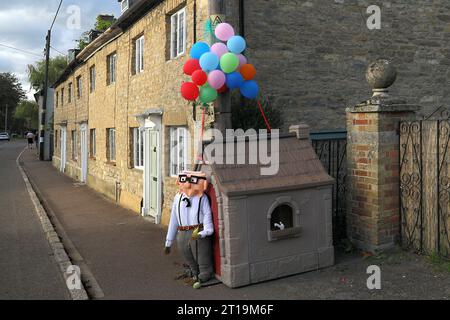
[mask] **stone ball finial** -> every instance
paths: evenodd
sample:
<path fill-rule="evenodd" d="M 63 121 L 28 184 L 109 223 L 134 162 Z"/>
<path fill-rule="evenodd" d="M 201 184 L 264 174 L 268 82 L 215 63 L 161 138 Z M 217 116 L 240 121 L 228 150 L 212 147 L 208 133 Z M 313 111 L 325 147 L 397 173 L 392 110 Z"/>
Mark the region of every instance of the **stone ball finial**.
<path fill-rule="evenodd" d="M 395 67 L 393 66 L 392 62 L 386 59 L 379 59 L 374 62 L 370 64 L 366 72 L 366 78 L 369 84 L 374 91 L 387 91 L 386 89 L 393 85 L 396 80 L 397 76 L 397 72 Z"/>

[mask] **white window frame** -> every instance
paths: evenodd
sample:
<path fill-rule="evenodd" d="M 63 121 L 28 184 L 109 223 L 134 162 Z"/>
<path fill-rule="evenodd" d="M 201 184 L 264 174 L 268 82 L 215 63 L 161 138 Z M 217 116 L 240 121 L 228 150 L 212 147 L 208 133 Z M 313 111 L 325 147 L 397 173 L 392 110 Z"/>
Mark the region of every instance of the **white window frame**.
<path fill-rule="evenodd" d="M 145 40 L 144 36 L 142 36 L 135 40 L 135 73 L 138 74 L 143 72 L 144 70 L 144 56 Z"/>
<path fill-rule="evenodd" d="M 112 128 L 108 129 L 108 161 L 111 162 L 115 162 L 116 160 L 116 130 L 115 128 Z"/>
<path fill-rule="evenodd" d="M 90 155 L 92 158 L 96 158 L 97 153 L 96 146 L 96 129 L 91 129 L 90 136 L 90 142 L 91 146 L 90 151 Z"/>
<path fill-rule="evenodd" d="M 129 9 L 129 0 L 122 0 L 121 3 L 121 13 L 123 13 L 127 10 Z"/>
<path fill-rule="evenodd" d="M 181 171 L 187 170 L 188 156 L 188 132 L 186 127 L 170 127 L 170 156 L 169 160 L 170 174 L 171 177 L 177 177 Z"/>
<path fill-rule="evenodd" d="M 95 91 L 96 87 L 96 69 L 95 65 L 94 65 L 90 67 L 90 73 L 89 71 L 90 77 L 90 91 L 91 93 Z"/>
<path fill-rule="evenodd" d="M 108 61 L 108 66 L 109 66 L 107 71 L 109 72 L 108 79 L 108 85 L 116 83 L 116 75 L 117 57 L 117 53 L 113 53 L 107 57 Z"/>
<path fill-rule="evenodd" d="M 171 16 L 171 59 L 174 59 L 186 53 L 186 8 L 183 8 Z M 183 18 L 182 21 L 184 23 L 180 23 L 181 18 Z M 182 40 L 181 38 L 182 35 Z"/>
<path fill-rule="evenodd" d="M 135 169 L 144 170 L 144 130 L 140 128 L 133 128 L 133 148 L 134 160 L 133 165 Z"/>

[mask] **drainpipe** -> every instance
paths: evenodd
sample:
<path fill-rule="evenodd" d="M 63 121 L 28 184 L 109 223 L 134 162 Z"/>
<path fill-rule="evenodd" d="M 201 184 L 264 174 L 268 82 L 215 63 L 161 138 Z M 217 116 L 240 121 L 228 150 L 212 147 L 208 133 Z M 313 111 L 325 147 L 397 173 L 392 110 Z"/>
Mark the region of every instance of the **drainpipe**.
<path fill-rule="evenodd" d="M 225 137 L 226 129 L 232 129 L 231 110 L 231 96 L 229 92 L 221 94 L 216 101 L 214 106 L 215 114 L 215 119 L 214 128 L 218 130 L 223 134 L 221 135 Z M 210 16 L 217 15 L 225 15 L 225 0 L 209 0 L 209 12 Z"/>
<path fill-rule="evenodd" d="M 239 0 L 239 21 L 240 35 L 245 38 L 245 11 L 244 0 Z"/>

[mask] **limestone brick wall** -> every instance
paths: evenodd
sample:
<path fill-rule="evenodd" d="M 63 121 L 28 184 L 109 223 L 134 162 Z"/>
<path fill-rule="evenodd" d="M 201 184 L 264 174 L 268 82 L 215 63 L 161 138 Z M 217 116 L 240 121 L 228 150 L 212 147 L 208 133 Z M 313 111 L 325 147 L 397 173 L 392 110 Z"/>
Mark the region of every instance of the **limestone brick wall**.
<path fill-rule="evenodd" d="M 115 39 L 94 54 L 63 83 L 55 89 L 59 92 L 63 86 L 67 97 L 67 84 L 73 80 L 75 90 L 76 77 L 82 73 L 86 88 L 83 97 L 80 101 L 58 108 L 55 113 L 56 124 L 68 120 L 68 141 L 67 148 L 69 165 L 81 167 L 79 163 L 70 160 L 70 131 L 80 127 L 78 123 L 82 119 L 88 119 L 89 129 L 96 129 L 96 158 L 89 158 L 88 185 L 136 212 L 140 212 L 143 195 L 143 171 L 133 168 L 132 139 L 132 129 L 140 126 L 135 116 L 149 109 L 163 109 L 162 143 L 161 156 L 163 192 L 162 201 L 163 210 L 162 223 L 168 224 L 173 197 L 178 190 L 175 179 L 168 174 L 169 130 L 171 126 L 187 126 L 192 132 L 194 125 L 192 118 L 192 107 L 182 99 L 179 92 L 184 77 L 182 69 L 194 40 L 194 1 L 171 0 L 163 2 Z M 187 32 L 187 49 L 185 54 L 175 59 L 170 59 L 170 15 L 186 6 Z M 144 57 L 144 71 L 138 75 L 133 73 L 133 41 L 143 35 L 145 40 Z M 197 0 L 197 40 L 201 40 L 204 34 L 204 26 L 208 11 L 208 0 Z M 116 128 L 116 163 L 107 162 L 107 128 Z M 117 52 L 117 78 L 114 84 L 107 85 L 107 56 Z M 96 71 L 96 90 L 89 94 L 89 68 L 95 65 Z M 58 140 L 54 163 L 59 165 L 60 144 Z M 54 128 L 60 132 L 59 125 Z"/>

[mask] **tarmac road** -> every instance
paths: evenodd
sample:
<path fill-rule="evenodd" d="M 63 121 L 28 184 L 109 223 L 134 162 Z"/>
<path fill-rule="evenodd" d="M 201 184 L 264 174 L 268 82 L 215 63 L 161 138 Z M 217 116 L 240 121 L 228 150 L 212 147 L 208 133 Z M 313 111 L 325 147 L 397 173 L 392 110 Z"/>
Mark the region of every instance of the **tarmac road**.
<path fill-rule="evenodd" d="M 20 172 L 15 161 L 26 145 L 25 141 L 16 141 L 6 142 L 0 141 L 0 300 L 47 300 L 51 299 L 61 300 L 70 298 L 62 276 L 53 257 L 52 252 L 46 239 L 40 223 Z"/>

